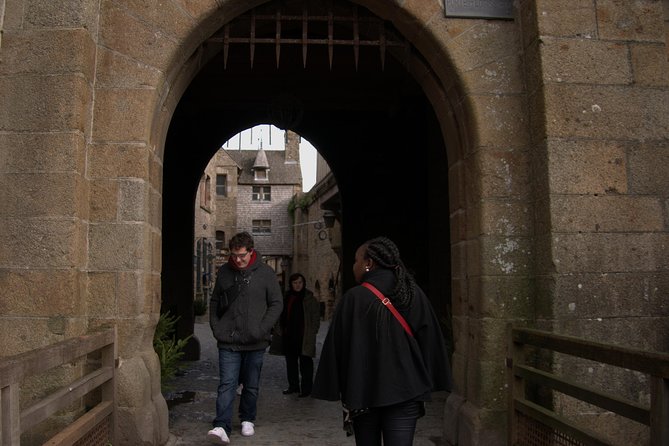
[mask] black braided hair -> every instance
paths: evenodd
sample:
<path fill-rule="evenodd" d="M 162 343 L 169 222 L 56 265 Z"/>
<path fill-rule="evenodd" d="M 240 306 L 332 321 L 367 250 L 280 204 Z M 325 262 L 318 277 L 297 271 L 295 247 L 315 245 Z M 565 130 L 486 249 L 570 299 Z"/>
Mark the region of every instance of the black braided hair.
<path fill-rule="evenodd" d="M 365 258 L 370 258 L 381 267 L 392 270 L 397 278 L 396 285 L 391 294 L 388 296 L 395 306 L 399 308 L 405 308 L 411 305 L 414 297 L 415 289 L 415 282 L 413 276 L 407 270 L 401 259 L 399 250 L 395 243 L 386 237 L 376 237 L 366 242 Z"/>

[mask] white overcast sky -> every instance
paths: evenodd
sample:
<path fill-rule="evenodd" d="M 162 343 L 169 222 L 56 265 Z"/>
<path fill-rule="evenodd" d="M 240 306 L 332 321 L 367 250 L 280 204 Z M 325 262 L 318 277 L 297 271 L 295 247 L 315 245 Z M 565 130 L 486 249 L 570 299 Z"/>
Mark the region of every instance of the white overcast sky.
<path fill-rule="evenodd" d="M 285 150 L 285 131 L 268 124 L 262 124 L 245 130 L 234 136 L 223 145 L 223 148 L 228 149 L 257 150 L 262 144 L 262 148 L 266 150 Z M 311 143 L 304 138 L 301 138 L 300 147 L 300 163 L 302 172 L 303 184 L 303 191 L 309 191 L 316 181 L 316 156 L 317 152 Z"/>

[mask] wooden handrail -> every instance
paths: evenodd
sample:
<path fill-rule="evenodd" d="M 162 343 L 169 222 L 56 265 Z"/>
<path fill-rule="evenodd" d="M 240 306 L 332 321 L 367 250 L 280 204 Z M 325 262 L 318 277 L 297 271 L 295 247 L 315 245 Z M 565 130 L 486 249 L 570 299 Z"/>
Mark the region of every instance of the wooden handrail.
<path fill-rule="evenodd" d="M 110 439 L 112 443 L 115 438 L 115 428 L 114 409 L 116 405 L 115 376 L 117 354 L 116 343 L 116 328 L 113 327 L 56 343 L 52 345 L 10 357 L 0 359 L 0 445 L 9 446 L 19 446 L 21 434 L 47 419 L 55 413 L 94 390 L 100 388 L 102 401 L 71 424 L 49 441 L 49 445 L 71 444 L 85 435 L 96 424 L 90 424 L 110 416 Z M 45 372 L 51 369 L 74 361 L 96 351 L 101 351 L 101 363 L 99 368 L 54 392 L 22 411 L 19 406 L 19 397 L 20 387 L 26 378 Z"/>
<path fill-rule="evenodd" d="M 570 336 L 560 335 L 527 328 L 520 328 L 509 325 L 509 342 L 507 362 L 509 373 L 509 402 L 508 445 L 514 445 L 519 440 L 516 428 L 516 415 L 520 413 L 544 425 L 562 432 L 586 444 L 607 444 L 604 440 L 549 410 L 527 400 L 525 393 L 525 382 L 531 382 L 565 394 L 638 422 L 650 426 L 651 444 L 659 446 L 669 446 L 669 354 L 658 352 L 637 350 L 610 344 L 594 342 Z M 593 389 L 564 377 L 524 364 L 523 349 L 526 345 L 640 372 L 650 375 L 651 389 L 651 404 L 649 408 L 635 402 L 626 400 L 614 395 Z"/>

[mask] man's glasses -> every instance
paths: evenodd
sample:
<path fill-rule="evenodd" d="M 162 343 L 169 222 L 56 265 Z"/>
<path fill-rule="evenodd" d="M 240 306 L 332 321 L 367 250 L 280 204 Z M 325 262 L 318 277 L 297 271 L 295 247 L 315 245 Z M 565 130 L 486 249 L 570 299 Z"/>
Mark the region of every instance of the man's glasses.
<path fill-rule="evenodd" d="M 230 254 L 230 258 L 231 257 L 234 259 L 244 259 L 249 253 L 250 255 L 250 251 L 247 251 L 247 252 L 235 254 Z"/>

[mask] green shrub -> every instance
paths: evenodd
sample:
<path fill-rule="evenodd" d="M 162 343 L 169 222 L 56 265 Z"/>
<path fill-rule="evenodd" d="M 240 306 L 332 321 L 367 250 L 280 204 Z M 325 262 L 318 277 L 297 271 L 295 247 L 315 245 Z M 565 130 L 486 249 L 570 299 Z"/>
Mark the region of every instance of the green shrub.
<path fill-rule="evenodd" d="M 174 377 L 182 367 L 179 363 L 184 354 L 183 350 L 192 335 L 182 339 L 176 339 L 175 332 L 175 326 L 180 317 L 171 315 L 167 312 L 161 314 L 155 331 L 153 343 L 154 348 L 159 358 L 161 369 L 161 385 L 166 389 L 166 381 Z"/>

